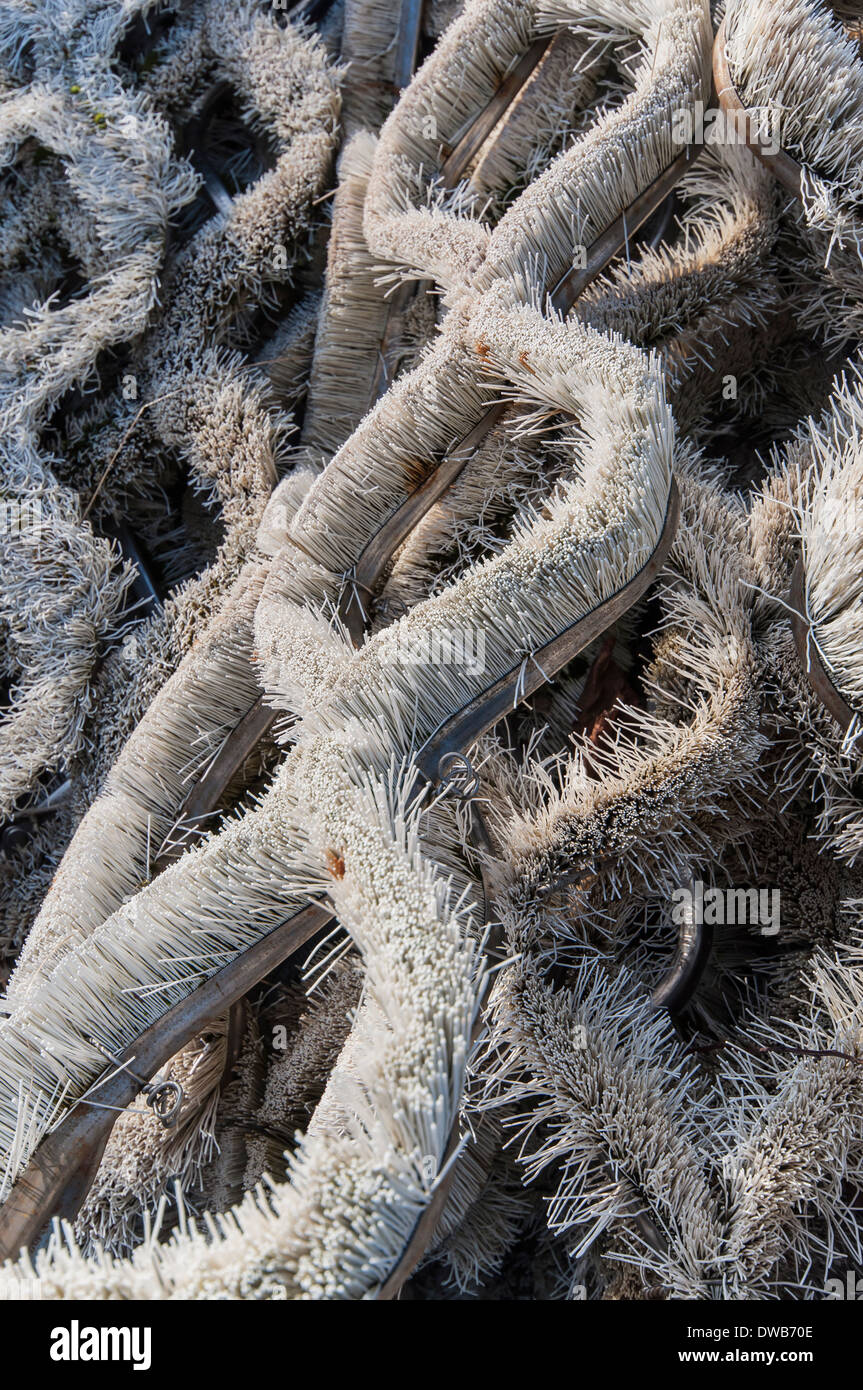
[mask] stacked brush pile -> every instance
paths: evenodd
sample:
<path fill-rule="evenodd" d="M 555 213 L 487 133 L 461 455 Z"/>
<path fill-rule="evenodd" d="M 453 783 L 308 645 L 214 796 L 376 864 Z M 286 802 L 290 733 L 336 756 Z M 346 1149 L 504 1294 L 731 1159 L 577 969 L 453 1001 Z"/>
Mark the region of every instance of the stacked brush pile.
<path fill-rule="evenodd" d="M 851 5 L 798 0 L 304 0 L 4 0 L 0 6 L 0 682 L 0 1263 L 47 1298 L 819 1299 L 863 1259 L 863 43 L 863 15 Z"/>

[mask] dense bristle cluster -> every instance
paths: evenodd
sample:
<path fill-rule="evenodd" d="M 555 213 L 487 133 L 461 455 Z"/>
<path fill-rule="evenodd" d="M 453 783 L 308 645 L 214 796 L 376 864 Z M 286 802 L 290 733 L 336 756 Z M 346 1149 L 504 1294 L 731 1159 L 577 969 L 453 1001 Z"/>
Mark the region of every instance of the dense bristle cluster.
<path fill-rule="evenodd" d="M 0 11 L 0 407 L 2 441 L 0 647 L 0 882 L 13 900 L 0 919 L 0 1258 L 44 1298 L 260 1300 L 414 1298 L 815 1299 L 863 1252 L 856 1193 L 863 1179 L 863 808 L 863 389 L 861 385 L 863 70 L 850 7 L 811 0 L 465 0 L 338 0 L 292 9 L 255 3 L 21 0 Z M 735 95 L 778 116 L 778 164 L 723 122 Z M 714 24 L 723 20 L 731 88 L 710 95 Z M 123 1097 L 110 1139 L 100 1094 Z"/>

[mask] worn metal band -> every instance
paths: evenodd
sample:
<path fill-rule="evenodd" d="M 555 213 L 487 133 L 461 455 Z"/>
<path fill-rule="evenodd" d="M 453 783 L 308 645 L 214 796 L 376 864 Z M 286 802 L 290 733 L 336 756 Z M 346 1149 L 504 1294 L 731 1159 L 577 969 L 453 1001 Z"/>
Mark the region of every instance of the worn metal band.
<path fill-rule="evenodd" d="M 73 1220 L 90 1188 L 117 1116 L 115 1111 L 131 1105 L 141 1088 L 137 1077 L 123 1067 L 134 1065 L 138 1075 L 151 1076 L 213 1017 L 224 1013 L 264 976 L 305 943 L 334 918 L 331 908 L 317 902 L 304 908 L 249 947 L 150 1025 L 116 1059 L 117 1072 L 109 1067 L 105 1081 L 97 1081 L 56 1128 L 42 1140 L 0 1209 L 0 1261 L 16 1259 L 22 1249 L 34 1246 L 52 1217 Z M 96 1107 L 111 1106 L 100 1113 L 85 1103 L 92 1096 Z"/>
<path fill-rule="evenodd" d="M 811 637 L 811 624 L 806 614 L 805 591 L 805 571 L 802 555 L 796 563 L 792 576 L 789 597 L 792 630 L 801 666 L 811 688 L 844 733 L 848 730 L 854 718 L 854 711 L 844 699 L 830 678 L 822 663 L 816 646 Z"/>
<path fill-rule="evenodd" d="M 724 18 L 716 37 L 713 50 L 713 69 L 714 81 L 721 108 L 736 119 L 742 115 L 744 119 L 744 136 L 748 148 L 759 158 L 786 190 L 799 199 L 801 195 L 803 166 L 783 150 L 773 151 L 767 148 L 753 131 L 750 112 L 741 100 L 734 86 L 728 61 L 726 42 L 726 22 Z"/>
<path fill-rule="evenodd" d="M 423 747 L 415 762 L 427 778 L 434 779 L 441 757 L 451 752 L 463 752 L 521 701 L 529 696 L 630 609 L 649 587 L 665 563 L 676 532 L 679 516 L 679 495 L 676 482 L 672 477 L 662 532 L 654 550 L 633 578 L 617 592 L 575 621 L 536 652 L 527 654 L 505 674 L 461 709 L 441 723 Z"/>

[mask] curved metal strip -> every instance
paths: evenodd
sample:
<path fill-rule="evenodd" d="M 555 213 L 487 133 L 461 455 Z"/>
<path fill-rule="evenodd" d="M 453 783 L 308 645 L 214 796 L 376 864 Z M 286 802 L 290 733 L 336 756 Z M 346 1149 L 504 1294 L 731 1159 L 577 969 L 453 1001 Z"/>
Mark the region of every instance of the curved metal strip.
<path fill-rule="evenodd" d="M 753 125 L 751 113 L 743 104 L 734 86 L 728 61 L 726 43 L 726 23 L 724 18 L 715 40 L 713 52 L 713 71 L 716 90 L 722 111 L 734 119 L 736 128 L 742 121 L 744 136 L 747 146 L 765 165 L 785 188 L 797 198 L 801 197 L 803 167 L 784 150 L 774 151 L 764 145 Z"/>
<path fill-rule="evenodd" d="M 805 591 L 805 572 L 802 556 L 795 565 L 790 586 L 789 603 L 792 610 L 791 621 L 792 630 L 801 666 L 813 691 L 844 733 L 848 730 L 855 716 L 852 708 L 848 705 L 831 680 L 821 661 L 816 645 L 811 639 L 811 624 L 806 614 Z"/>
<path fill-rule="evenodd" d="M 440 761 L 446 754 L 465 752 L 479 737 L 536 690 L 623 615 L 645 593 L 665 563 L 676 532 L 679 516 L 679 495 L 676 483 L 672 477 L 663 529 L 654 551 L 635 576 L 611 597 L 567 627 L 555 638 L 534 653 L 526 655 L 517 665 L 441 724 L 424 746 L 416 760 L 417 765 L 427 778 L 434 781 Z"/>
<path fill-rule="evenodd" d="M 43 1139 L 0 1209 L 0 1261 L 16 1259 L 22 1249 L 32 1247 L 52 1218 L 73 1220 L 91 1186 L 118 1113 L 130 1105 L 141 1088 L 139 1078 L 153 1076 L 188 1040 L 204 1028 L 208 1020 L 226 1012 L 255 984 L 333 919 L 332 910 L 318 903 L 307 906 L 248 948 L 160 1017 L 115 1059 L 116 1063 L 69 1112 L 60 1125 Z"/>

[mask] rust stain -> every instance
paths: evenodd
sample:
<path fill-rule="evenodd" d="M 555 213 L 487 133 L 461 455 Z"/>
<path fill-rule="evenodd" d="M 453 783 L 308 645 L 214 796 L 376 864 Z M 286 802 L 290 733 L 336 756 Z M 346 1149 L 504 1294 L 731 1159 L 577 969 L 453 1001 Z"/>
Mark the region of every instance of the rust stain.
<path fill-rule="evenodd" d="M 343 856 L 333 849 L 328 849 L 325 856 L 328 870 L 335 879 L 340 880 L 344 879 L 345 869 L 345 862 Z"/>

